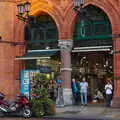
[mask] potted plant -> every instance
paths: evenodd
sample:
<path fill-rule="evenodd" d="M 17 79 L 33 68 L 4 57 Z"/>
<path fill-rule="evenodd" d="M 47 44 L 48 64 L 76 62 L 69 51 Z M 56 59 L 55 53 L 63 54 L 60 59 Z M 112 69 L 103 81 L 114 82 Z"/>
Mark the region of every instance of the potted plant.
<path fill-rule="evenodd" d="M 31 101 L 32 105 L 32 109 L 33 113 L 34 116 L 39 117 L 46 115 L 53 115 L 55 113 L 54 108 L 54 104 L 52 100 L 48 98 L 48 88 L 47 90 L 48 79 L 45 74 L 38 73 L 35 77 L 33 81 L 33 83 L 32 94 L 34 95 Z"/>

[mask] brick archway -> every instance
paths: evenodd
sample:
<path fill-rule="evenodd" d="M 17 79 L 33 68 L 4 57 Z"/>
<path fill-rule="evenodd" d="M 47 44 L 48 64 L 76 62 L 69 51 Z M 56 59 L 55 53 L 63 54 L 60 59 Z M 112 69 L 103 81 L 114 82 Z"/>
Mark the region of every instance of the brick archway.
<path fill-rule="evenodd" d="M 50 15 L 52 17 L 56 24 L 58 31 L 59 35 L 59 37 L 62 30 L 63 17 L 60 10 L 55 6 L 54 5 L 54 4 L 49 2 L 49 4 L 47 4 L 43 2 L 37 1 L 39 2 L 32 3 L 31 14 L 31 15 L 35 15 L 36 16 L 42 12 L 46 12 L 45 13 Z"/>
<path fill-rule="evenodd" d="M 56 24 L 58 31 L 59 39 L 60 37 L 60 33 L 62 33 L 63 16 L 62 13 L 56 6 L 55 7 L 53 3 L 49 2 L 48 3 L 50 4 L 48 4 L 45 2 L 41 2 L 38 0 L 37 2 L 33 2 L 30 4 L 32 4 L 31 8 L 30 15 L 37 16 L 39 14 L 41 14 L 41 12 L 45 12 L 45 13 L 50 15 L 52 17 Z M 23 30 L 24 23 L 23 25 L 22 23 L 23 27 L 22 25 L 21 27 L 21 22 L 17 22 L 17 25 L 18 27 L 16 31 L 16 36 L 21 33 L 21 34 L 24 32 L 20 30 Z M 23 36 L 23 35 L 19 35 L 19 39 L 23 39 L 22 40 L 24 39 Z"/>
<path fill-rule="evenodd" d="M 91 1 L 87 2 L 84 6 L 85 7 L 89 5 L 92 5 L 97 7 L 104 11 L 108 17 L 111 24 L 112 32 L 114 35 L 117 31 L 118 34 L 119 28 L 115 26 L 119 24 L 119 22 L 120 16 L 119 11 L 116 10 L 110 2 L 103 3 L 102 1 Z M 70 9 L 67 9 L 66 13 L 68 13 L 67 15 L 68 17 L 65 18 L 67 18 L 64 22 L 64 23 L 66 26 L 68 30 L 68 37 L 72 38 L 74 29 L 75 27 L 76 19 L 76 15 L 73 9 L 72 8 L 72 3 L 69 8 Z M 68 20 L 69 18 L 69 16 L 72 16 L 72 19 L 71 17 L 70 21 Z M 69 21 L 69 25 L 68 22 L 68 21 Z"/>
<path fill-rule="evenodd" d="M 50 2 L 46 3 L 47 2 L 40 2 L 40 0 L 33 2 L 31 2 L 31 10 L 30 14 L 34 16 L 36 16 L 40 14 L 42 13 L 40 12 L 45 12 L 45 13 L 50 15 L 53 19 L 56 24 L 58 30 L 58 34 L 62 33 L 61 32 L 61 30 L 63 19 L 62 12 Z M 14 25 L 15 23 L 17 27 L 16 26 L 15 33 L 15 38 L 16 42 L 24 42 L 24 27 L 25 23 L 22 21 L 18 20 L 17 16 L 14 21 Z M 17 75 L 21 69 L 23 69 L 24 65 L 24 63 L 20 61 L 15 61 L 15 70 L 16 75 L 14 75 L 16 80 L 17 77 L 15 77 L 19 75 Z M 25 46 L 17 46 L 16 48 L 15 46 L 15 51 L 18 51 L 15 54 L 15 56 L 22 56 L 24 54 L 25 50 Z M 16 86 L 19 86 L 19 82 L 18 85 Z M 20 67 L 21 66 L 23 67 Z M 19 90 L 19 87 L 18 88 Z"/>
<path fill-rule="evenodd" d="M 89 1 L 83 6 L 85 7 L 89 5 L 92 5 L 97 7 L 104 11 L 108 17 L 111 24 L 112 34 L 114 36 L 114 34 L 120 34 L 120 27 L 118 27 L 119 23 L 120 17 L 119 11 L 114 7 L 113 2 L 103 1 L 105 2 L 101 1 L 97 1 L 93 0 L 94 1 Z M 113 56 L 114 62 L 114 77 L 115 75 L 114 82 L 114 89 L 115 87 L 114 91 L 113 104 L 114 107 L 120 107 L 120 85 L 119 87 L 120 81 L 120 61 L 119 63 L 120 55 L 118 54 L 114 54 L 114 58 Z M 70 10 L 72 8 L 69 8 L 68 13 L 70 14 L 66 16 L 72 16 L 72 19 L 71 17 L 70 22 L 69 20 L 65 19 L 67 20 L 63 23 L 65 24 L 67 29 L 68 29 L 68 37 L 71 38 L 73 37 L 73 32 L 75 28 L 76 18 L 76 14 L 75 16 L 74 11 Z M 120 44 L 119 40 L 120 42 L 120 37 L 114 38 L 116 37 L 113 37 L 114 42 L 113 47 L 115 50 L 119 51 L 120 49 Z M 69 17 L 67 18 L 69 19 Z M 69 22 L 68 24 L 68 20 Z"/>
<path fill-rule="evenodd" d="M 39 0 L 35 2 L 31 2 L 31 8 L 30 15 L 36 16 L 41 14 L 41 12 L 45 12 L 45 13 L 50 15 L 53 19 L 56 24 L 56 26 L 58 30 L 58 33 L 59 37 L 61 32 L 62 34 L 62 30 L 63 18 L 62 13 L 58 8 L 53 5 L 53 3 L 48 1 L 49 2 L 45 1 L 46 2 L 40 2 Z M 15 37 L 17 41 L 15 42 L 24 42 L 24 26 L 26 24 L 22 21 L 18 20 L 18 19 L 16 16 L 15 22 L 17 27 L 15 33 Z M 18 53 L 17 56 L 20 56 Z M 20 47 L 17 49 L 21 49 Z M 21 54 L 24 54 L 25 50 L 24 52 Z"/>

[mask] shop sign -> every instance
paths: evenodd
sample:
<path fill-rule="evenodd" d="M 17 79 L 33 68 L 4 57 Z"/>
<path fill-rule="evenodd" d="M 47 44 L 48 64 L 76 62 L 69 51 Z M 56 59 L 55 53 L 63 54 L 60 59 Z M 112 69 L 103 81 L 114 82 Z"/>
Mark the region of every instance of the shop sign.
<path fill-rule="evenodd" d="M 36 74 L 40 72 L 39 70 L 22 70 L 21 73 L 21 86 L 20 93 L 23 95 L 27 96 L 29 99 L 30 95 L 31 83 L 33 78 Z"/>
<path fill-rule="evenodd" d="M 37 66 L 37 69 L 41 70 L 40 71 L 40 73 L 47 73 L 45 74 L 50 73 L 52 72 L 52 71 L 51 67 L 47 66 Z"/>
<path fill-rule="evenodd" d="M 30 85 L 29 87 L 30 83 L 29 85 L 30 81 L 30 78 L 29 71 L 24 70 L 24 71 L 21 72 L 21 89 L 20 90 L 21 94 L 25 95 L 29 97 L 29 93 Z"/>

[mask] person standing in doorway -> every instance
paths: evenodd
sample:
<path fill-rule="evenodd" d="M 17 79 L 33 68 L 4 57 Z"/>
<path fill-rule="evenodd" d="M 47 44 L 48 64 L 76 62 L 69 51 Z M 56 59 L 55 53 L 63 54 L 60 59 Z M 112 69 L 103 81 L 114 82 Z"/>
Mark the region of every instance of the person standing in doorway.
<path fill-rule="evenodd" d="M 106 101 L 106 106 L 109 107 L 111 106 L 112 96 L 112 94 L 113 88 L 111 83 L 110 80 L 108 80 L 106 85 L 105 86 Z"/>
<path fill-rule="evenodd" d="M 75 102 L 76 105 L 78 102 L 78 93 L 77 82 L 75 78 L 73 78 L 71 83 L 72 85 L 72 91 Z"/>
<path fill-rule="evenodd" d="M 88 82 L 86 82 L 85 76 L 82 80 L 82 82 L 80 82 L 80 89 L 81 103 L 83 105 L 87 105 L 87 94 L 88 86 Z"/>
<path fill-rule="evenodd" d="M 57 96 L 56 103 L 56 107 L 64 107 L 64 102 L 63 93 L 63 89 L 62 84 L 58 84 L 57 89 Z"/>
<path fill-rule="evenodd" d="M 48 94 L 49 98 L 53 100 L 54 101 L 56 101 L 57 93 L 57 89 L 56 82 L 53 80 L 49 80 L 48 87 L 47 85 L 48 90 Z"/>

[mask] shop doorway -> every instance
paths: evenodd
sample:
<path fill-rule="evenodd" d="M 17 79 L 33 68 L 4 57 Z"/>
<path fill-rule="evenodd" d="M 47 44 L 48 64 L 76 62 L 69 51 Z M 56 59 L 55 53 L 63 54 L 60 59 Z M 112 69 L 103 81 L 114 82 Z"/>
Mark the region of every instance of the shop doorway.
<path fill-rule="evenodd" d="M 89 84 L 89 91 L 88 95 L 89 101 L 92 101 L 95 93 L 95 90 L 98 89 L 104 94 L 104 87 L 106 82 L 106 78 L 109 77 L 113 78 L 113 55 L 111 54 L 111 50 L 113 50 L 113 44 L 111 34 L 112 34 L 111 25 L 109 19 L 104 11 L 103 11 L 99 8 L 91 5 L 84 7 L 84 13 L 77 18 L 76 24 L 74 32 L 74 46 L 72 52 L 72 76 L 76 77 L 80 82 L 82 80 L 80 79 L 84 76 L 86 77 Z"/>
<path fill-rule="evenodd" d="M 33 20 L 28 24 L 25 25 L 24 34 L 24 38 L 26 41 L 26 47 L 25 54 L 21 56 L 16 57 L 17 60 L 23 60 L 24 64 L 24 68 L 21 71 L 21 92 L 24 94 L 28 94 L 26 95 L 30 96 L 30 87 L 33 83 L 32 81 L 37 73 L 40 73 L 41 75 L 45 75 L 45 76 L 48 80 L 53 79 L 55 79 L 58 74 L 59 76 L 60 70 L 60 64 L 61 66 L 60 57 L 60 51 L 58 47 L 58 32 L 56 24 L 53 19 L 50 15 L 42 11 L 37 16 L 33 16 Z"/>
<path fill-rule="evenodd" d="M 92 101 L 94 98 L 95 93 L 97 89 L 101 91 L 104 95 L 104 87 L 106 83 L 106 79 L 109 77 L 113 78 L 113 56 L 110 51 L 101 51 L 97 52 L 97 51 L 92 52 L 94 51 L 91 51 L 87 52 L 73 52 L 71 57 L 75 59 L 72 59 L 72 76 L 74 76 L 78 81 L 82 81 L 82 77 L 85 76 L 89 85 L 88 95 L 89 101 Z"/>

